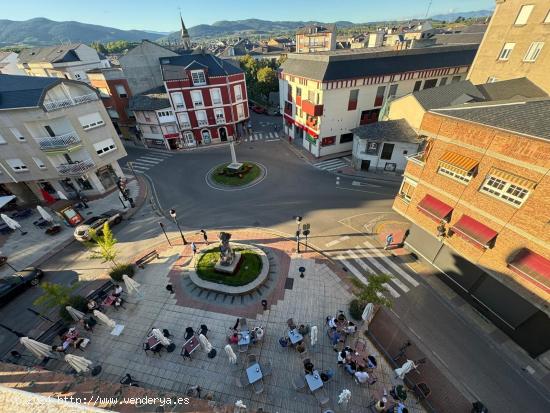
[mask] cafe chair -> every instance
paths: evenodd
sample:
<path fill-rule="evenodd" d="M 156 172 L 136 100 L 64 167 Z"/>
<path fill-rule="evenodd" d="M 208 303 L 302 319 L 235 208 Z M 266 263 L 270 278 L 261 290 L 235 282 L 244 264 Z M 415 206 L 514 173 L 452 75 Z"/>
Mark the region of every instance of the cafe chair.
<path fill-rule="evenodd" d="M 300 375 L 300 376 L 294 379 L 292 383 L 293 384 L 293 388 L 297 391 L 299 391 L 303 390 L 306 386 L 306 382 L 304 377 Z"/>
<path fill-rule="evenodd" d="M 245 318 L 241 318 L 239 322 L 239 329 L 242 330 L 248 330 L 247 319 Z"/>
<path fill-rule="evenodd" d="M 127 373 L 120 381 L 120 384 L 132 386 L 137 387 L 139 387 L 139 382 L 135 381 L 131 376 L 131 375 Z"/>
<path fill-rule="evenodd" d="M 261 394 L 264 390 L 264 386 L 263 379 L 261 379 L 253 383 L 253 387 L 255 394 Z"/>
<path fill-rule="evenodd" d="M 262 362 L 261 368 L 263 376 L 268 376 L 272 374 L 273 370 L 273 366 L 271 361 L 269 360 L 263 363 Z"/>
<path fill-rule="evenodd" d="M 248 354 L 248 366 L 250 366 L 258 362 L 257 355 L 253 354 Z"/>
<path fill-rule="evenodd" d="M 287 325 L 290 331 L 291 330 L 292 330 L 296 328 L 296 325 L 293 319 L 294 318 L 289 318 L 287 321 Z"/>
<path fill-rule="evenodd" d="M 164 329 L 162 330 L 163 334 L 164 337 L 169 338 L 172 336 L 169 331 L 168 329 Z"/>
<path fill-rule="evenodd" d="M 313 394 L 316 399 L 321 406 L 328 404 L 330 400 L 325 389 L 321 388 L 313 392 Z"/>
<path fill-rule="evenodd" d="M 419 383 L 413 388 L 414 393 L 417 398 L 418 402 L 420 402 L 428 398 L 431 393 L 431 390 L 426 383 L 422 382 L 423 383 Z"/>

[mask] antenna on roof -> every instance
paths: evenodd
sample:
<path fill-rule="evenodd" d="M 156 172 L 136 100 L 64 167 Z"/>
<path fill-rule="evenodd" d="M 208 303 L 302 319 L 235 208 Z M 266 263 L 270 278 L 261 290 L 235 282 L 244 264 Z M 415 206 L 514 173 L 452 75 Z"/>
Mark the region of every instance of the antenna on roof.
<path fill-rule="evenodd" d="M 429 12 L 431 8 L 433 0 L 430 0 L 428 6 L 426 13 L 425 19 L 427 19 L 429 14 Z"/>

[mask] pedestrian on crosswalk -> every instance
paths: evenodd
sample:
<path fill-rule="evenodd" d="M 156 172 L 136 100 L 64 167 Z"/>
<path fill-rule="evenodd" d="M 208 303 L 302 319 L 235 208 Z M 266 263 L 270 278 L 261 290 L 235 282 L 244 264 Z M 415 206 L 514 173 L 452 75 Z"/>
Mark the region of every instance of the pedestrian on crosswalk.
<path fill-rule="evenodd" d="M 200 232 L 202 233 L 203 237 L 204 240 L 207 245 L 209 244 L 207 234 L 205 230 L 203 229 L 201 229 Z"/>
<path fill-rule="evenodd" d="M 196 244 L 193 241 L 191 245 L 191 246 L 193 254 L 193 256 L 196 254 L 197 250 Z"/>
<path fill-rule="evenodd" d="M 386 250 L 388 250 L 391 245 L 392 245 L 394 240 L 393 238 L 393 234 L 391 233 L 389 233 L 386 238 L 386 244 L 384 248 Z"/>

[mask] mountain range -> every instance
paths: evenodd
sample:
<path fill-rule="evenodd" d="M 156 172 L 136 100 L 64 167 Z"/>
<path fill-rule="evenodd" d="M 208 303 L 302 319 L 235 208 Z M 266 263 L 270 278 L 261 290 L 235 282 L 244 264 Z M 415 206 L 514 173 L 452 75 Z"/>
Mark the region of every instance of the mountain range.
<path fill-rule="evenodd" d="M 488 17 L 492 15 L 493 11 L 489 10 L 477 10 L 479 11 L 461 12 L 456 12 L 444 14 L 440 14 L 431 16 L 431 19 L 435 20 L 451 22 L 455 21 L 459 17 L 467 18 Z"/>

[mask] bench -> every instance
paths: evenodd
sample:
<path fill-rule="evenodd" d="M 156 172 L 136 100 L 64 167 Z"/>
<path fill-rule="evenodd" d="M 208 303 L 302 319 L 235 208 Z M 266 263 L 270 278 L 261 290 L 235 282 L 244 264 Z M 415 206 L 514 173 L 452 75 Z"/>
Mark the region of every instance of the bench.
<path fill-rule="evenodd" d="M 109 291 L 114 287 L 114 285 L 112 281 L 108 281 L 103 284 L 103 285 L 96 289 L 90 292 L 87 296 L 87 300 L 101 301 L 107 296 Z"/>
<path fill-rule="evenodd" d="M 157 251 L 156 250 L 152 250 L 152 251 L 143 256 L 137 260 L 136 260 L 135 264 L 138 268 L 143 269 L 146 263 L 150 261 L 155 258 L 159 260 L 159 255 Z"/>

